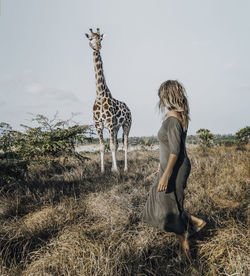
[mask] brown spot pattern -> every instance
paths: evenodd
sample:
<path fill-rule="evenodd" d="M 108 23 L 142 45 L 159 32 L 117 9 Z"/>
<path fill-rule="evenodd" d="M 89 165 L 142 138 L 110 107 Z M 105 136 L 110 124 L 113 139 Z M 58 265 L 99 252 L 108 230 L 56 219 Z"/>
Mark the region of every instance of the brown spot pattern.
<path fill-rule="evenodd" d="M 125 103 L 119 101 L 113 98 L 106 84 L 103 72 L 103 67 L 101 57 L 99 51 L 94 51 L 94 60 L 95 74 L 97 89 L 97 98 L 94 104 L 93 109 L 94 120 L 99 136 L 101 142 L 102 132 L 103 127 L 107 127 L 111 133 L 113 137 L 110 139 L 114 139 L 114 136 L 116 136 L 120 126 L 123 126 L 124 131 L 125 135 L 128 135 L 131 125 L 132 120 L 131 119 L 131 114 L 128 108 Z"/>

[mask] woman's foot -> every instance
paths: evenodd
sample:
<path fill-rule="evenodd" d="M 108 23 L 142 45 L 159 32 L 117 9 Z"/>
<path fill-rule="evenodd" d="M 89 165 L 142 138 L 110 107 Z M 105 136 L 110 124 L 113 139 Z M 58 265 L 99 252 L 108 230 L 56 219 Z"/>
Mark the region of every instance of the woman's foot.
<path fill-rule="evenodd" d="M 206 222 L 203 220 L 198 218 L 191 215 L 190 217 L 192 224 L 188 232 L 189 236 L 189 237 L 193 235 L 198 232 L 206 226 Z"/>
<path fill-rule="evenodd" d="M 203 228 L 206 226 L 206 222 L 203 220 L 201 220 L 201 222 L 199 224 L 195 225 L 194 226 L 195 231 L 198 232 Z"/>

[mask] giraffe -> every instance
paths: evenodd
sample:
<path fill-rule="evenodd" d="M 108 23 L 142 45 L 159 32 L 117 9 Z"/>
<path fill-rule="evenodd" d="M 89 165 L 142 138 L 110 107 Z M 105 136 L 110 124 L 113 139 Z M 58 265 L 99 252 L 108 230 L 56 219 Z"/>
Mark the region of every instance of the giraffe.
<path fill-rule="evenodd" d="M 128 143 L 128 138 L 132 122 L 132 118 L 131 113 L 129 109 L 126 104 L 113 98 L 105 80 L 102 60 L 100 52 L 101 48 L 101 42 L 105 34 L 101 34 L 98 27 L 96 33 L 90 28 L 90 34 L 85 34 L 89 40 L 89 44 L 93 51 L 93 57 L 95 73 L 96 85 L 96 99 L 93 106 L 93 118 L 94 122 L 99 138 L 100 145 L 101 165 L 101 172 L 104 172 L 104 150 L 103 129 L 106 128 L 108 129 L 110 138 L 110 149 L 112 153 L 112 171 L 118 171 L 116 159 L 116 153 L 118 146 L 117 136 L 120 126 L 123 130 L 123 138 L 125 157 L 124 167 L 124 171 L 127 171 L 128 167 L 127 161 Z"/>

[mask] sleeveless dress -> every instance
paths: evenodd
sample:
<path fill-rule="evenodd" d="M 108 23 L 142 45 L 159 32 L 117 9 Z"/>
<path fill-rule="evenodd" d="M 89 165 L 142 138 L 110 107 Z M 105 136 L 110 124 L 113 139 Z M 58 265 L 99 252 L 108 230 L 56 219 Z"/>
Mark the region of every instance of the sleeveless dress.
<path fill-rule="evenodd" d="M 142 214 L 142 221 L 164 231 L 171 232 L 182 235 L 186 234 L 188 229 L 188 214 L 183 210 L 184 195 L 184 191 L 191 168 L 191 164 L 186 151 L 185 143 L 187 131 L 184 131 L 180 122 L 176 117 L 170 116 L 163 123 L 158 133 L 158 137 L 160 144 L 159 148 L 160 162 L 160 171 L 153 185 L 152 186 Z M 168 182 L 167 190 L 159 192 L 157 190 L 159 181 L 167 165 L 170 153 L 177 155 L 178 157 Z"/>

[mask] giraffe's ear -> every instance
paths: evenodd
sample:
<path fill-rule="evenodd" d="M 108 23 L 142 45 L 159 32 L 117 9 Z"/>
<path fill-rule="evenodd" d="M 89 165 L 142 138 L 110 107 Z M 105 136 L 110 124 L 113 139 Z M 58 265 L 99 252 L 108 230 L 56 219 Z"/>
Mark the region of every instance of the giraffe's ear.
<path fill-rule="evenodd" d="M 107 35 L 103 33 L 101 36 L 102 39 Z"/>
<path fill-rule="evenodd" d="M 85 36 L 89 39 L 89 35 L 86 33 L 85 32 Z"/>

